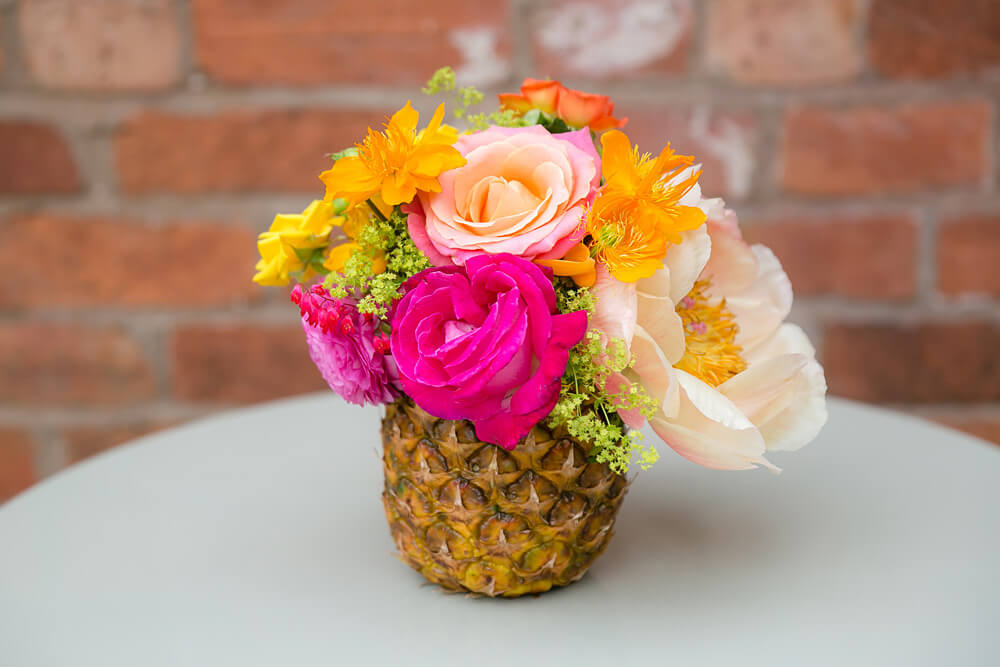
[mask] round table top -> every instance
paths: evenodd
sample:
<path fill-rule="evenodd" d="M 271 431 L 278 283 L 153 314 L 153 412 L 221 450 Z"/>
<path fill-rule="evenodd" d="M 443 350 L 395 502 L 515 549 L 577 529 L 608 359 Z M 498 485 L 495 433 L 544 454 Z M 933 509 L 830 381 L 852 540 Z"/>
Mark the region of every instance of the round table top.
<path fill-rule="evenodd" d="M 636 477 L 621 512 L 609 550 L 579 583 L 541 596 L 506 601 L 444 594 L 395 558 L 380 500 L 381 482 L 377 410 L 352 408 L 329 395 L 316 395 L 235 411 L 147 437 L 60 473 L 0 508 L 0 657 L 11 667 L 207 665 L 547 665 L 901 665 L 999 665 L 1000 449 L 917 419 L 842 401 L 831 401 L 831 421 L 817 441 L 798 453 L 773 458 L 786 472 L 710 472 L 665 451 L 659 464 Z"/>

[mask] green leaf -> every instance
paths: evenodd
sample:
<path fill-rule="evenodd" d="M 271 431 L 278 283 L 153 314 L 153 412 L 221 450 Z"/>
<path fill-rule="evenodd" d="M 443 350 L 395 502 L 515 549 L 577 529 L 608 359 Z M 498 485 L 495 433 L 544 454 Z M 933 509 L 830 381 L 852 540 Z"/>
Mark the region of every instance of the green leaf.
<path fill-rule="evenodd" d="M 353 156 L 358 156 L 358 146 L 353 146 L 334 153 L 328 154 L 329 158 L 336 162 L 338 160 L 344 157 Z"/>

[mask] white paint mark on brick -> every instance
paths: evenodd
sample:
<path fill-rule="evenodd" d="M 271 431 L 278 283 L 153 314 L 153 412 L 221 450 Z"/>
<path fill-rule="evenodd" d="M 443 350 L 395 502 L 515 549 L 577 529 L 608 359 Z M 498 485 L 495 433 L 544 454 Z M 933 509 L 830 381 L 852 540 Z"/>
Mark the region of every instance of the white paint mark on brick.
<path fill-rule="evenodd" d="M 716 124 L 711 124 L 708 109 L 699 106 L 692 114 L 688 123 L 688 131 L 693 141 L 704 147 L 705 151 L 719 160 L 725 173 L 727 190 L 737 197 L 743 197 L 749 192 L 754 164 L 748 132 L 733 120 L 726 118 L 719 119 Z"/>
<path fill-rule="evenodd" d="M 672 52 L 686 33 L 691 19 L 689 0 L 639 0 L 618 5 L 592 2 L 560 6 L 540 16 L 538 38 L 542 46 L 562 57 L 570 68 L 585 74 L 602 75 L 617 72 L 626 72 L 650 63 Z"/>
<path fill-rule="evenodd" d="M 462 64 L 456 68 L 456 77 L 461 84 L 473 84 L 479 86 L 487 86 L 503 80 L 508 76 L 508 62 L 498 54 L 498 31 L 491 27 L 477 27 L 475 28 L 463 28 L 452 30 L 449 36 L 451 42 L 461 54 Z"/>

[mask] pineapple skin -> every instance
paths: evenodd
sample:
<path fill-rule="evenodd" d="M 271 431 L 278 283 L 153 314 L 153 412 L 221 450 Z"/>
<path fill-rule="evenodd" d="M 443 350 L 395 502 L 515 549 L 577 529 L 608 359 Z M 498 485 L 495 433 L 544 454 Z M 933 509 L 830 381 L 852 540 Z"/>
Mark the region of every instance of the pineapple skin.
<path fill-rule="evenodd" d="M 538 424 L 512 452 L 477 439 L 471 422 L 437 419 L 404 397 L 387 407 L 382 423 L 384 485 L 383 500 L 390 531 L 403 560 L 429 580 L 451 590 L 506 597 L 545 592 L 555 586 L 565 586 L 581 578 L 611 540 L 615 518 L 627 490 L 627 480 L 603 464 L 587 463 L 585 448 L 561 429 L 553 432 Z"/>

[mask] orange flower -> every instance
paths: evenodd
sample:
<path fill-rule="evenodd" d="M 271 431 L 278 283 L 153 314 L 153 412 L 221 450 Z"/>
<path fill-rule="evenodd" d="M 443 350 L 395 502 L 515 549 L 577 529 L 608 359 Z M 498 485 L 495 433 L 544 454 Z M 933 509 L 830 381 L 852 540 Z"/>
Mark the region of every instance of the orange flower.
<path fill-rule="evenodd" d="M 700 172 L 683 173 L 693 162 L 693 157 L 677 155 L 667 146 L 655 160 L 648 154 L 640 155 L 623 132 L 613 130 L 602 136 L 602 172 L 605 183 L 588 211 L 587 226 L 596 256 L 606 263 L 613 276 L 621 281 L 632 282 L 651 276 L 661 268 L 668 244 L 682 242 L 681 233 L 695 229 L 705 222 L 705 213 L 695 206 L 685 205 L 680 202 L 696 184 Z"/>
<path fill-rule="evenodd" d="M 591 257 L 589 248 L 581 243 L 572 247 L 562 259 L 554 260 L 536 260 L 534 263 L 552 268 L 555 276 L 563 276 L 572 277 L 575 283 L 580 286 L 587 287 L 593 286 L 596 281 L 596 261 Z"/>
<path fill-rule="evenodd" d="M 526 78 L 522 85 L 520 94 L 507 93 L 499 95 L 501 108 L 523 113 L 533 108 L 560 118 L 569 125 L 579 128 L 586 126 L 597 132 L 613 128 L 622 128 L 628 120 L 613 118 L 614 105 L 607 96 L 587 93 L 567 88 L 557 81 Z"/>
<path fill-rule="evenodd" d="M 466 160 L 452 145 L 457 139 L 457 132 L 452 128 L 442 125 L 444 106 L 439 106 L 427 128 L 417 133 L 418 114 L 408 102 L 403 108 L 396 112 L 385 126 L 385 132 L 380 133 L 369 128 L 367 138 L 357 146 L 357 153 L 340 158 L 331 168 L 319 176 L 326 185 L 326 201 L 343 198 L 353 205 L 380 193 L 385 203 L 391 206 L 412 201 L 418 190 L 440 192 L 438 178 L 442 172 L 464 165 Z"/>

